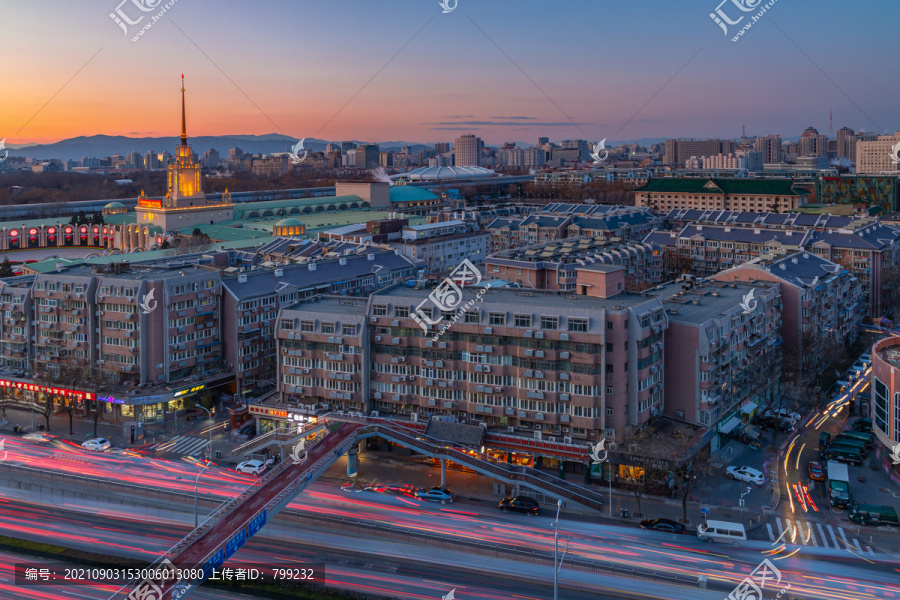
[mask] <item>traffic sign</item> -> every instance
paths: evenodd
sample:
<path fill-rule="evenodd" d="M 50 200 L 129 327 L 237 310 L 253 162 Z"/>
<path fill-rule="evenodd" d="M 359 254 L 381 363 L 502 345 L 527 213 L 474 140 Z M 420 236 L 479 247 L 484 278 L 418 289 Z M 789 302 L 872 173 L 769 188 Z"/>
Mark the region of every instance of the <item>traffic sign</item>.
<path fill-rule="evenodd" d="M 701 514 L 709 514 L 710 512 L 710 511 L 709 507 L 703 506 L 701 506 L 700 510 Z"/>

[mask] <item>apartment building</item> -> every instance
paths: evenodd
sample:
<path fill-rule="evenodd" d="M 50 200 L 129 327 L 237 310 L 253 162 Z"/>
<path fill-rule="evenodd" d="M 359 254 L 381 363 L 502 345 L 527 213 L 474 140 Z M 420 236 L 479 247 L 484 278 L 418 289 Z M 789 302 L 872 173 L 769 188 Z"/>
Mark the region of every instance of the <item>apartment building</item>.
<path fill-rule="evenodd" d="M 578 214 L 578 205 L 551 205 L 540 212 L 523 218 L 506 217 L 496 219 L 484 228 L 491 234 L 491 251 L 494 252 L 538 244 L 551 244 L 562 239 L 591 236 L 606 240 L 639 240 L 649 233 L 660 220 L 645 210 L 624 210 L 624 207 L 607 207 L 613 209 L 604 214 L 600 211 L 596 214 Z"/>
<path fill-rule="evenodd" d="M 584 295 L 492 289 L 479 293 L 466 288 L 463 292 L 464 313 L 440 336 L 440 323 L 423 332 L 411 317 L 417 309 L 431 312 L 431 320 L 441 317 L 441 311 L 429 301 L 429 291 L 395 286 L 373 294 L 367 302 L 360 299 L 330 297 L 303 302 L 282 311 L 278 321 L 281 402 L 309 412 L 320 410 L 376 411 L 382 416 L 425 418 L 436 416 L 509 430 L 586 440 L 614 437 L 617 429 L 644 424 L 662 409 L 662 342 L 667 320 L 659 298 L 620 292 L 624 279 L 621 268 L 603 267 L 586 268 L 579 275 Z"/>
<path fill-rule="evenodd" d="M 707 224 L 712 225 L 772 228 L 809 229 L 823 230 L 831 228 L 842 228 L 861 218 L 856 216 L 846 216 L 823 214 L 782 213 L 738 211 L 697 210 L 693 209 L 675 209 L 666 214 L 664 218 L 665 224 L 672 228 L 680 229 L 691 224 Z"/>
<path fill-rule="evenodd" d="M 863 290 L 858 279 L 842 266 L 807 251 L 788 253 L 768 254 L 712 276 L 716 280 L 730 283 L 740 281 L 749 283 L 768 282 L 778 284 L 782 299 L 782 321 L 781 336 L 784 341 L 785 357 L 791 357 L 800 371 L 808 376 L 816 375 L 828 366 L 831 353 L 850 346 L 857 338 L 864 311 Z"/>
<path fill-rule="evenodd" d="M 510 281 L 524 288 L 569 291 L 576 290 L 578 268 L 593 264 L 619 266 L 624 269 L 626 288 L 632 290 L 661 282 L 662 248 L 649 243 L 631 242 L 613 242 L 600 237 L 584 237 L 558 241 L 553 244 L 530 246 L 497 252 L 488 257 L 485 262 L 485 273 L 488 278 Z"/>
<path fill-rule="evenodd" d="M 732 152 L 734 143 L 730 140 L 712 139 L 703 140 L 685 139 L 670 139 L 665 141 L 665 164 L 670 165 L 682 165 L 691 157 L 710 156 Z"/>
<path fill-rule="evenodd" d="M 643 187 L 635 188 L 635 206 L 651 207 L 661 211 L 670 211 L 676 209 L 688 209 L 738 211 L 761 211 L 788 212 L 808 203 L 809 192 L 794 187 L 791 179 L 717 178 L 713 179 L 695 178 L 673 178 L 650 178 Z"/>
<path fill-rule="evenodd" d="M 404 227 L 400 240 L 387 242 L 395 250 L 412 261 L 423 261 L 429 273 L 438 274 L 446 272 L 454 268 L 466 259 L 475 264 L 481 264 L 487 256 L 490 242 L 490 233 L 478 230 L 477 225 L 473 223 L 455 220 Z"/>
<path fill-rule="evenodd" d="M 755 227 L 730 227 L 699 225 L 688 225 L 678 232 L 656 231 L 646 236 L 643 241 L 663 247 L 668 247 L 670 252 L 688 261 L 692 274 L 703 276 L 713 275 L 724 269 L 745 263 L 750 260 L 779 249 L 798 250 L 807 244 L 812 233 L 808 231 L 785 229 L 766 229 Z"/>
<path fill-rule="evenodd" d="M 893 311 L 898 307 L 895 292 L 900 286 L 900 241 L 900 230 L 872 219 L 862 219 L 853 222 L 845 228 L 833 230 L 812 232 L 807 247 L 810 252 L 840 265 L 845 268 L 855 277 L 859 279 L 864 295 L 864 318 L 869 319 L 884 316 L 886 311 Z M 893 296 L 893 301 L 886 301 Z"/>
<path fill-rule="evenodd" d="M 895 172 L 900 171 L 900 166 L 893 161 L 894 147 L 900 143 L 900 130 L 892 135 L 877 136 L 874 141 L 865 141 L 861 140 L 856 143 L 856 150 L 855 157 L 857 174 L 877 174 L 885 172 Z"/>
<path fill-rule="evenodd" d="M 276 316 L 281 309 L 316 295 L 329 294 L 352 296 L 366 295 L 380 288 L 415 277 L 418 267 L 407 258 L 381 248 L 363 246 L 347 248 L 344 252 L 312 258 L 302 265 L 283 265 L 270 269 L 252 268 L 243 272 L 233 270 L 222 277 L 223 293 L 223 333 L 225 358 L 234 371 L 238 393 L 244 396 L 253 395 L 275 386 L 276 376 Z"/>
<path fill-rule="evenodd" d="M 227 383 L 219 329 L 221 285 L 218 271 L 182 263 L 134 266 L 122 262 L 106 265 L 59 267 L 55 272 L 4 281 L 0 290 L 0 298 L 8 298 L 9 316 L 3 319 L 0 349 L 4 366 L 32 375 L 25 385 L 48 381 L 60 386 L 76 381 L 106 403 L 106 411 L 119 404 L 123 415 L 134 415 L 134 406 L 142 406 L 144 419 L 161 418 L 165 412 L 174 412 L 196 393 Z M 151 396 L 136 396 L 137 390 L 152 387 Z M 183 384 L 188 391 L 176 389 Z"/>
<path fill-rule="evenodd" d="M 650 293 L 659 295 L 666 309 L 669 325 L 665 338 L 665 414 L 673 419 L 717 430 L 724 435 L 729 433 L 742 421 L 747 422 L 757 408 L 771 402 L 777 395 L 780 381 L 781 299 L 778 285 L 762 283 L 729 283 L 714 281 L 697 283 L 693 280 L 681 280 L 660 286 Z M 710 449 L 716 451 L 721 440 L 718 436 L 712 436 Z"/>

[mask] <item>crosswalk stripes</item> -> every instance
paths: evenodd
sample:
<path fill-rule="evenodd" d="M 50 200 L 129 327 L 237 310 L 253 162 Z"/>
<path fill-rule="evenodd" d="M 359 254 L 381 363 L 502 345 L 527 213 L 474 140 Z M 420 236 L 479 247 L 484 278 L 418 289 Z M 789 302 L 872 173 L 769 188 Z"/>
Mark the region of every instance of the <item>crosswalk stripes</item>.
<path fill-rule="evenodd" d="M 200 438 L 191 436 L 177 436 L 168 441 L 161 443 L 154 449 L 158 452 L 174 453 L 184 455 L 195 455 L 204 453 L 210 444 L 209 439 Z"/>
<path fill-rule="evenodd" d="M 871 547 L 861 545 L 858 539 L 851 537 L 852 545 L 848 539 L 843 528 L 820 523 L 816 523 L 814 528 L 812 523 L 798 521 L 794 522 L 789 519 L 785 519 L 783 524 L 781 517 L 774 517 L 777 534 L 770 523 L 766 523 L 767 530 L 770 541 L 774 542 L 780 539 L 781 543 L 820 547 L 820 541 L 823 548 L 834 548 L 844 550 L 851 550 L 855 548 L 858 552 L 875 555 Z"/>

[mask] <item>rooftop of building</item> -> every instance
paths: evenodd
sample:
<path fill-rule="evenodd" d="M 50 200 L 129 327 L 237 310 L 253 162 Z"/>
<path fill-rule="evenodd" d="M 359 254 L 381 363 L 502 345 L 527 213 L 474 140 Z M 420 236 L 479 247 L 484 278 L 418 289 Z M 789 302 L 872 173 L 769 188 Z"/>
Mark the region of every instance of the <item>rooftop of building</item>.
<path fill-rule="evenodd" d="M 773 227 L 786 227 L 833 228 L 844 227 L 851 223 L 855 217 L 843 215 L 825 214 L 804 214 L 800 212 L 782 213 L 762 212 L 685 209 L 672 209 L 663 217 L 667 220 L 674 220 L 700 222 L 707 222 L 717 224 L 755 225 Z"/>
<path fill-rule="evenodd" d="M 421 167 L 399 175 L 392 176 L 392 179 L 407 179 L 411 181 L 423 181 L 428 180 L 432 181 L 443 180 L 462 180 L 479 179 L 493 177 L 498 174 L 493 171 L 481 167 L 473 166 L 445 166 L 441 167 Z"/>
<path fill-rule="evenodd" d="M 561 310 L 566 308 L 584 310 L 621 310 L 638 307 L 645 304 L 656 304 L 660 298 L 647 294 L 624 292 L 608 298 L 576 295 L 571 292 L 564 292 L 491 287 L 485 291 L 483 287 L 478 290 L 463 288 L 463 296 L 460 306 L 464 305 L 470 300 L 475 301 L 478 294 L 483 292 L 481 299 L 484 305 L 500 307 L 507 306 L 517 311 L 525 311 L 539 315 L 542 309 L 550 309 Z M 400 302 L 414 307 L 429 297 L 433 290 L 429 289 L 416 289 L 397 285 L 373 294 L 373 303 L 379 303 L 380 299 L 396 303 Z"/>
<path fill-rule="evenodd" d="M 358 246 L 359 252 L 339 256 L 321 257 L 299 265 L 278 265 L 271 269 L 255 269 L 242 272 L 231 272 L 223 277 L 223 286 L 238 300 L 269 294 L 282 288 L 292 287 L 301 290 L 313 289 L 319 286 L 330 286 L 343 281 L 371 275 L 374 281 L 376 273 L 382 269 L 390 271 L 416 268 L 416 263 L 394 252 L 370 246 Z M 309 270 L 312 263 L 316 264 L 314 270 Z M 373 255 L 374 260 L 370 260 L 368 255 Z M 276 274 L 277 269 L 281 274 Z"/>
<path fill-rule="evenodd" d="M 629 207 L 617 205 L 597 204 L 552 203 L 541 208 L 541 212 L 547 213 L 585 215 L 601 215 L 616 212 L 623 212 L 629 210 L 634 210 L 634 207 Z"/>
<path fill-rule="evenodd" d="M 490 264 L 509 265 L 524 263 L 534 264 L 537 269 L 561 262 L 586 264 L 594 262 L 601 262 L 614 257 L 613 253 L 619 253 L 619 256 L 635 255 L 640 251 L 652 250 L 652 244 L 645 242 L 624 242 L 619 238 L 609 238 L 585 236 L 560 240 L 554 242 L 527 246 L 496 252 L 487 259 Z"/>
<path fill-rule="evenodd" d="M 782 257 L 776 257 L 772 255 L 764 255 L 749 262 L 748 264 L 756 264 L 787 282 L 799 287 L 815 286 L 821 281 L 848 271 L 838 264 L 809 252 L 798 252 Z"/>
<path fill-rule="evenodd" d="M 877 353 L 880 357 L 893 367 L 900 368 L 900 338 L 893 338 L 880 342 Z M 890 344 L 893 340 L 893 345 Z"/>
<path fill-rule="evenodd" d="M 428 202 L 439 201 L 440 197 L 432 192 L 422 187 L 405 185 L 394 185 L 390 187 L 390 203 L 411 202 Z"/>
<path fill-rule="evenodd" d="M 760 244 L 772 241 L 776 241 L 786 245 L 800 246 L 807 240 L 810 232 L 786 229 L 769 229 L 754 227 L 734 226 L 686 225 L 677 236 L 681 238 L 693 238 L 697 237 L 712 240 L 729 241 L 752 244 Z"/>
<path fill-rule="evenodd" d="M 416 225 L 410 225 L 404 228 L 417 231 L 426 231 L 450 227 L 464 226 L 465 222 L 458 220 L 452 220 L 448 221 L 444 221 L 432 223 L 427 223 Z"/>
<path fill-rule="evenodd" d="M 684 178 L 666 177 L 664 178 L 650 178 L 644 186 L 635 188 L 635 192 L 651 192 L 692 194 L 763 195 L 794 196 L 808 195 L 808 192 L 795 190 L 791 179 L 721 178 Z"/>
<path fill-rule="evenodd" d="M 111 278 L 125 280 L 153 281 L 175 279 L 190 275 L 202 273 L 209 274 L 210 270 L 195 264 L 187 264 L 175 261 L 173 265 L 161 262 L 151 265 L 129 264 L 119 271 L 112 270 L 113 265 L 94 265 L 82 264 L 69 267 L 58 273 L 54 271 L 37 275 L 35 279 L 41 279 L 49 276 L 96 277 Z"/>
<path fill-rule="evenodd" d="M 735 315 L 745 312 L 741 304 L 751 290 L 757 290 L 756 295 L 762 291 L 774 288 L 774 283 L 750 283 L 740 282 L 728 283 L 717 281 L 689 281 L 679 280 L 666 283 L 644 292 L 648 295 L 658 295 L 664 302 L 671 322 L 693 324 L 698 324 L 727 315 Z"/>
<path fill-rule="evenodd" d="M 282 313 L 283 316 L 290 318 L 290 311 L 300 310 L 305 313 L 321 313 L 327 316 L 330 315 L 353 315 L 365 317 L 367 312 L 368 298 L 350 298 L 343 296 L 328 296 L 320 295 L 304 300 L 284 309 Z M 335 335 L 342 335 L 338 333 Z"/>

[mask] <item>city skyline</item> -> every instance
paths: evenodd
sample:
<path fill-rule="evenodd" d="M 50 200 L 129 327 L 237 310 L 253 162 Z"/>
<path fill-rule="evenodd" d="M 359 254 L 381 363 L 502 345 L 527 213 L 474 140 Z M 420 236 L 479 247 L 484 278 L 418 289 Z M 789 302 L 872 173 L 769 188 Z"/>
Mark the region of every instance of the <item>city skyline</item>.
<path fill-rule="evenodd" d="M 791 138 L 810 125 L 827 134 L 831 109 L 835 126 L 882 133 L 900 129 L 889 100 L 897 96 L 897 83 L 865 75 L 889 71 L 888 19 L 854 13 L 842 14 L 839 28 L 832 16 L 836 1 L 816 13 L 779 3 L 737 44 L 730 43 L 708 16 L 714 5 L 687 11 L 673 7 L 578 7 L 581 18 L 573 21 L 571 11 L 534 7 L 517 11 L 513 2 L 484 6 L 465 3 L 446 16 L 433 3 L 346 3 L 341 7 L 312 5 L 297 7 L 279 1 L 251 9 L 230 3 L 218 5 L 214 20 L 195 3 L 178 2 L 134 44 L 104 11 L 81 11 L 67 7 L 37 16 L 29 5 L 8 8 L 18 28 L 5 32 L 5 39 L 32 59 L 6 64 L 7 79 L 19 84 L 0 120 L 0 133 L 9 146 L 53 142 L 81 135 L 172 136 L 167 117 L 178 113 L 171 97 L 183 71 L 196 106 L 188 115 L 192 135 L 235 135 L 280 133 L 294 138 L 401 140 L 426 144 L 473 132 L 491 145 L 546 136 L 552 139 L 737 138 L 746 124 L 748 136 L 780 133 Z M 850 41 L 843 53 L 826 57 L 829 35 Z M 619 25 L 596 32 L 596 22 Z M 885 2 L 882 17 L 898 10 Z M 32 61 L 44 63 L 36 77 Z M 48 36 L 57 43 L 38 46 Z M 868 69 L 857 70 L 863 55 Z M 633 43 L 638 36 L 655 42 Z"/>

